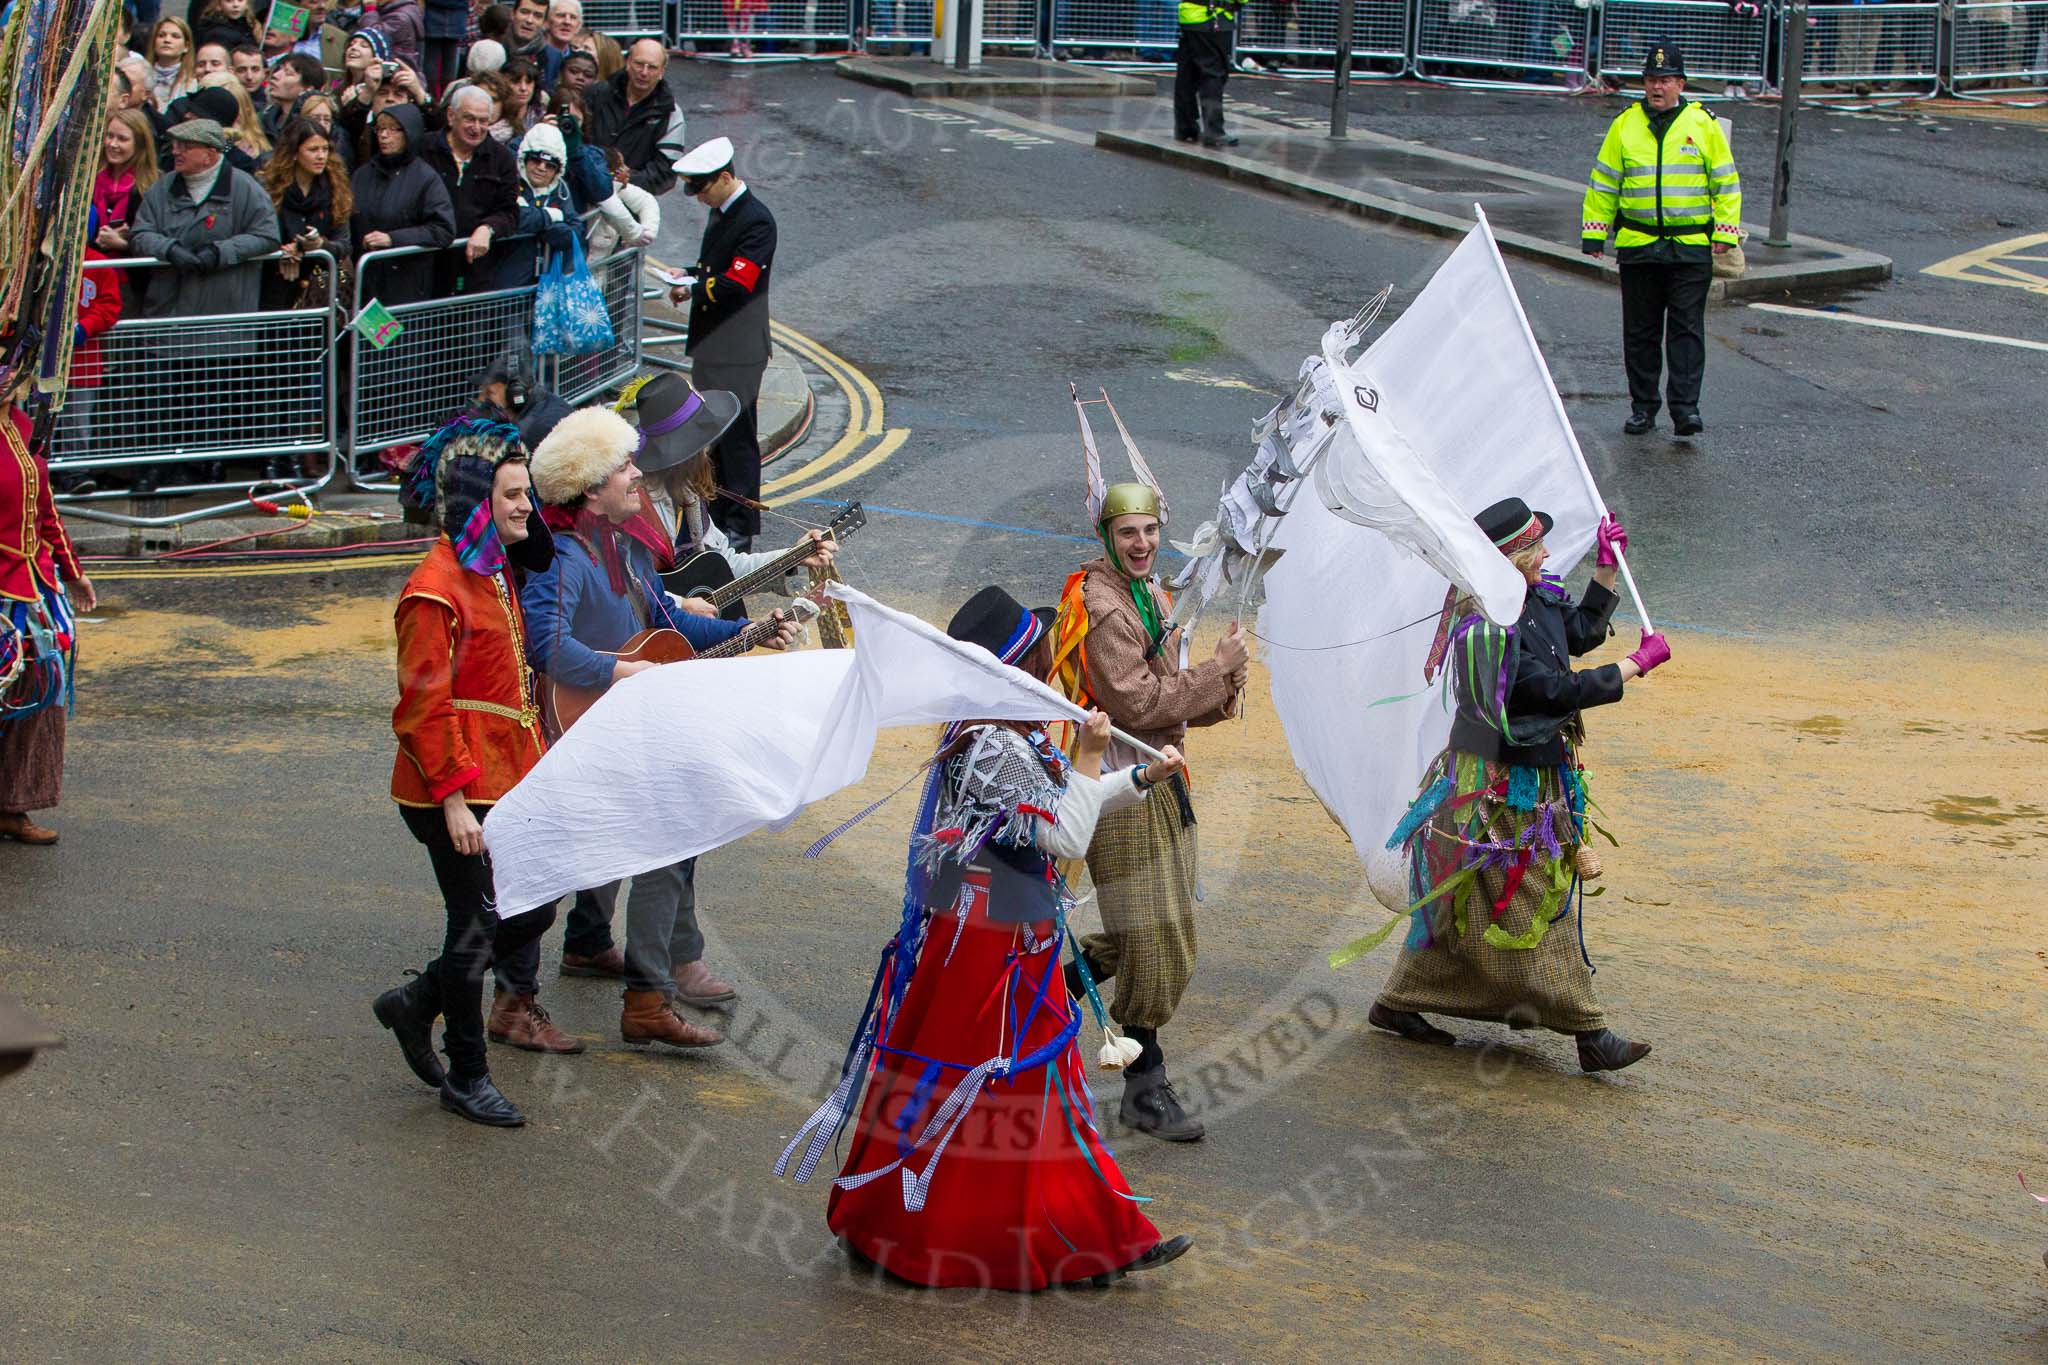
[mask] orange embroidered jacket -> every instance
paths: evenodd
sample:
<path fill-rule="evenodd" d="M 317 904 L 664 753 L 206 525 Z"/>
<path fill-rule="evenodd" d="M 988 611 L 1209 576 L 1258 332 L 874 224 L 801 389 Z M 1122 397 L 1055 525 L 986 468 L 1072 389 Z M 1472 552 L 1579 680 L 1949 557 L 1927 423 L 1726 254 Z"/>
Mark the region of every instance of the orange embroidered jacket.
<path fill-rule="evenodd" d="M 488 578 L 462 568 L 446 535 L 437 541 L 403 587 L 396 609 L 399 698 L 392 721 L 398 744 L 390 794 L 402 805 L 433 807 L 458 790 L 473 805 L 493 804 L 537 763 L 545 747 L 526 648 L 523 614 L 505 571 Z"/>

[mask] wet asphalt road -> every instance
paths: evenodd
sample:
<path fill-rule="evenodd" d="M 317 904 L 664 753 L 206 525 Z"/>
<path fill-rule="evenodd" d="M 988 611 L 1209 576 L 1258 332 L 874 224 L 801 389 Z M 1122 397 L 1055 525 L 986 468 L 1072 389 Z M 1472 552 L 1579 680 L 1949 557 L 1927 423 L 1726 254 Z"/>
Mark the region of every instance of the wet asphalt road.
<path fill-rule="evenodd" d="M 1608 1084 L 1576 1082 L 1553 1042 L 1422 1057 L 1356 1038 L 1374 980 L 1320 969 L 1330 904 L 1356 895 L 1348 859 L 1277 752 L 1242 756 L 1221 778 L 1212 888 L 1221 907 L 1189 1017 L 1189 1088 L 1215 1115 L 1213 1140 L 1186 1152 L 1119 1138 L 1118 1149 L 1165 1226 L 1204 1238 L 1179 1275 L 1094 1296 L 933 1298 L 850 1275 L 823 1232 L 822 1189 L 792 1190 L 766 1171 L 835 1062 L 892 912 L 902 818 L 891 806 L 817 871 L 795 863 L 809 825 L 706 860 L 718 961 L 747 973 L 729 1047 L 705 1058 L 651 1059 L 618 1049 L 607 990 L 545 977 L 548 1003 L 594 1050 L 565 1064 L 495 1051 L 493 1066 L 536 1121 L 516 1136 L 478 1131 L 438 1113 L 367 1016 L 366 999 L 423 956 L 436 916 L 425 865 L 383 798 L 390 762 L 387 609 L 400 569 L 109 583 L 99 653 L 90 645 L 56 854 L 0 846 L 7 896 L 0 985 L 60 1024 L 71 1046 L 0 1090 L 9 1233 L 0 1261 L 0 1356 L 25 1359 L 632 1360 L 677 1357 L 1480 1358 L 2039 1358 L 2048 1312 L 2023 1277 L 1994 1290 L 1911 1259 L 1903 1282 L 1870 1277 L 1871 1247 L 1830 1262 L 1813 1227 L 1775 1225 L 1761 1115 L 1697 1104 L 1720 1061 L 1711 1052 Z M 1065 385 L 1106 386 L 1180 506 L 1196 513 L 1249 453 L 1244 434 L 1322 328 L 1388 279 L 1410 296 L 1450 246 L 1050 138 L 1028 143 L 902 112 L 911 102 L 809 70 L 683 71 L 693 138 L 734 135 L 750 181 L 782 218 L 776 314 L 863 369 L 911 437 L 891 459 L 839 490 L 878 510 L 845 561 L 852 582 L 934 616 L 987 580 L 1048 599 L 1078 558 L 1079 455 Z M 1625 441 L 1615 299 L 1599 286 L 1514 263 L 1516 282 L 1607 493 L 1633 524 L 1645 593 L 1684 627 L 1767 636 L 1775 646 L 2018 617 L 2043 537 L 2039 355 L 1715 311 L 1703 442 Z M 2036 296 L 1918 276 L 1921 263 L 2041 224 L 2039 180 L 1968 169 L 2014 162 L 2038 131 L 1843 120 L 1843 187 L 1817 175 L 1811 229 L 1898 256 L 1902 280 L 1852 306 L 1913 320 L 2048 340 Z M 1568 175 L 1605 120 L 1598 103 L 1362 92 L 1360 122 L 1406 136 L 1526 121 Z M 1609 1000 L 1668 1037 L 1747 1003 L 1667 999 L 1627 950 Z M 660 255 L 693 256 L 698 210 L 672 201 Z M 1125 121 L 1164 117 L 1156 100 L 1106 111 Z M 1990 1118 L 1982 1108 L 1955 1118 L 1957 1147 Z M 1929 212 L 1970 193 L 1967 225 Z"/>

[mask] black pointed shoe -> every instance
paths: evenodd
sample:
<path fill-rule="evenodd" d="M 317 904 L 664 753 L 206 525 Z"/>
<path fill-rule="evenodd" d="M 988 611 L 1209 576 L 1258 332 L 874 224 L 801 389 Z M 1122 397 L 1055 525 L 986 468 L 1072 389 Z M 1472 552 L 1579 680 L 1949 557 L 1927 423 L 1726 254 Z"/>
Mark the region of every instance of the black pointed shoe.
<path fill-rule="evenodd" d="M 1193 1243 L 1190 1235 L 1180 1234 L 1160 1242 L 1128 1264 L 1115 1270 L 1100 1273 L 1090 1277 L 1089 1283 L 1096 1288 L 1107 1287 L 1129 1274 L 1161 1267 L 1177 1259 L 1191 1248 Z"/>
<path fill-rule="evenodd" d="M 1651 1044 L 1627 1040 L 1606 1027 L 1599 1030 L 1577 1035 L 1578 1057 L 1582 1071 L 1589 1072 L 1619 1070 L 1633 1065 L 1652 1051 Z"/>
<path fill-rule="evenodd" d="M 373 1012 L 378 1021 L 396 1036 L 406 1062 L 415 1075 L 428 1086 L 438 1089 L 446 1082 L 445 1072 L 432 1046 L 432 1025 L 439 1012 L 435 983 L 416 972 L 407 972 L 410 979 L 405 984 L 382 993 L 373 1003 Z"/>
<path fill-rule="evenodd" d="M 1640 435 L 1649 432 L 1655 424 L 1655 412 L 1638 409 L 1633 411 L 1622 427 L 1625 434 Z"/>
<path fill-rule="evenodd" d="M 450 1079 L 441 1086 L 440 1103 L 442 1108 L 476 1123 L 488 1126 L 511 1127 L 523 1126 L 526 1121 L 524 1114 L 500 1092 L 487 1074 L 466 1084 Z"/>
<path fill-rule="evenodd" d="M 1185 1113 L 1162 1069 L 1126 1073 L 1126 1085 L 1119 1116 L 1123 1126 L 1162 1140 L 1173 1142 L 1192 1142 L 1204 1138 L 1206 1130 L 1201 1121 Z"/>
<path fill-rule="evenodd" d="M 1691 436 L 1704 433 L 1704 425 L 1697 411 L 1687 411 L 1683 412 L 1673 411 L 1674 433 L 1679 436 Z"/>
<path fill-rule="evenodd" d="M 1394 1033 L 1412 1041 L 1453 1047 L 1457 1041 L 1454 1034 L 1430 1024 L 1421 1013 L 1391 1009 L 1375 1001 L 1368 1013 L 1368 1023 L 1375 1027 Z"/>

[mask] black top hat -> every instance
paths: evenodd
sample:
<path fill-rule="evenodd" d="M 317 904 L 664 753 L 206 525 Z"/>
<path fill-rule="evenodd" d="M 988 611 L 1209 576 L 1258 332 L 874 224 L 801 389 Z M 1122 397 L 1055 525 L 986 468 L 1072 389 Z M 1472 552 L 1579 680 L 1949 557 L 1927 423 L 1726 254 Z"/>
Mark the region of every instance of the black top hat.
<path fill-rule="evenodd" d="M 680 374 L 661 373 L 637 391 L 634 402 L 642 444 L 635 462 L 644 473 L 658 473 L 681 465 L 718 439 L 739 415 L 742 406 L 736 394 L 721 390 L 697 391 Z"/>
<path fill-rule="evenodd" d="M 1646 78 L 1656 76 L 1686 76 L 1683 52 L 1674 44 L 1667 41 L 1661 41 L 1652 45 L 1646 55 L 1642 74 Z"/>
<path fill-rule="evenodd" d="M 1017 664 L 1052 626 L 1054 614 L 1050 609 L 1027 610 L 1002 588 L 991 585 L 980 590 L 956 612 L 947 627 L 947 634 L 957 640 L 982 646 L 1004 663 Z"/>
<path fill-rule="evenodd" d="M 1514 553 L 1535 543 L 1552 530 L 1554 519 L 1547 513 L 1533 512 L 1520 497 L 1510 497 L 1495 503 L 1480 512 L 1474 519 L 1479 528 L 1505 553 Z"/>

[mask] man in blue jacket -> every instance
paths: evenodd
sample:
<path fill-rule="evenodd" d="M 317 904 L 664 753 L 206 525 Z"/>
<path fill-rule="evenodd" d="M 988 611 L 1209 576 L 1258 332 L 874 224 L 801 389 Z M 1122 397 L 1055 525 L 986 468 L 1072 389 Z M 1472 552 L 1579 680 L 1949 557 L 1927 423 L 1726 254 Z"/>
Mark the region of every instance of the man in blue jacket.
<path fill-rule="evenodd" d="M 612 658 L 632 636 L 653 626 L 675 629 L 700 650 L 728 640 L 746 624 L 698 615 L 675 606 L 659 585 L 651 548 L 622 529 L 642 508 L 641 473 L 634 462 L 640 434 L 618 414 L 600 407 L 579 410 L 562 419 L 533 453 L 530 470 L 543 519 L 555 533 L 557 552 L 550 569 L 527 577 L 520 591 L 532 664 L 554 682 L 599 689 L 656 664 Z M 722 1042 L 722 1035 L 676 1013 L 677 972 L 700 961 L 703 941 L 686 895 L 690 870 L 688 862 L 637 875 L 629 902 L 624 960 L 611 942 L 610 921 L 618 884 L 579 894 L 565 940 L 564 970 L 570 974 L 624 976 L 623 1040 L 698 1048 Z M 528 1019 L 537 985 L 538 945 L 503 966 L 489 1029 L 492 1038 L 537 1050 L 559 1050 L 543 1022 Z M 778 648 L 794 643 L 796 627 L 786 623 L 771 642 Z M 691 957 L 675 961 L 678 944 Z"/>

